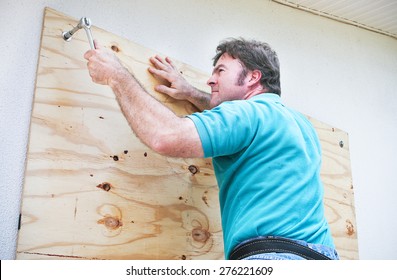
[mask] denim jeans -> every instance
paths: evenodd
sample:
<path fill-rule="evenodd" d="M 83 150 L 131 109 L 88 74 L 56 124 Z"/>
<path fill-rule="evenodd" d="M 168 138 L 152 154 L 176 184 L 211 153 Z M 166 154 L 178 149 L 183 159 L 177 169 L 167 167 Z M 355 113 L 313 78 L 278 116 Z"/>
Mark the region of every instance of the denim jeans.
<path fill-rule="evenodd" d="M 254 255 L 244 258 L 244 260 L 306 260 L 302 257 L 291 253 L 264 253 L 260 254 Z M 297 243 L 301 245 L 306 246 L 328 257 L 333 260 L 340 260 L 337 252 L 335 249 L 325 245 L 319 244 L 308 243 L 302 240 L 298 240 L 288 239 L 289 240 Z M 265 237 L 255 237 L 257 238 L 250 239 L 240 244 L 243 244 L 251 240 L 267 238 Z M 276 236 L 272 238 L 277 238 Z"/>

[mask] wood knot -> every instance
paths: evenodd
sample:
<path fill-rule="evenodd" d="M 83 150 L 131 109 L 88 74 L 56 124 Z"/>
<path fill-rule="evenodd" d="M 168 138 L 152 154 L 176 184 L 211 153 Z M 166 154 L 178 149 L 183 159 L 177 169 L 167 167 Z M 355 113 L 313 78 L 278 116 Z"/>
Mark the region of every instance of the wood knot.
<path fill-rule="evenodd" d="M 114 52 L 120 52 L 120 50 L 118 46 L 114 45 L 112 45 L 111 48 Z"/>
<path fill-rule="evenodd" d="M 106 217 L 98 221 L 98 224 L 103 224 L 107 227 L 105 228 L 111 229 L 113 230 L 118 228 L 122 226 L 122 221 L 115 217 Z"/>
<path fill-rule="evenodd" d="M 193 175 L 199 172 L 199 168 L 198 167 L 194 165 L 190 165 L 188 168 L 188 169 Z"/>
<path fill-rule="evenodd" d="M 107 182 L 103 182 L 105 183 L 102 183 L 96 186 L 98 188 L 103 189 L 103 190 L 108 192 L 112 187 L 113 186 L 109 183 Z"/>
<path fill-rule="evenodd" d="M 350 236 L 352 236 L 355 232 L 354 226 L 352 222 L 348 219 L 346 220 L 346 224 L 347 234 Z"/>
<path fill-rule="evenodd" d="M 208 206 L 209 206 L 208 201 L 208 196 L 207 198 L 208 190 L 206 190 L 202 196 L 202 199 L 204 203 Z"/>
<path fill-rule="evenodd" d="M 192 236 L 194 240 L 200 242 L 204 243 L 208 240 L 211 235 L 208 231 L 201 228 L 196 228 L 192 230 Z"/>

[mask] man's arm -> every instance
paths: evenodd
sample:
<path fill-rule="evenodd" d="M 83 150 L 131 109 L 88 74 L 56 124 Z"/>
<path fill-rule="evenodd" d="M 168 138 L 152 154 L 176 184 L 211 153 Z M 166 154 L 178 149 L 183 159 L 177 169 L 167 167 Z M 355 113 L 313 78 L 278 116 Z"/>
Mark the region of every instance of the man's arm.
<path fill-rule="evenodd" d="M 211 95 L 198 89 L 194 87 L 186 81 L 168 57 L 166 57 L 164 61 L 160 56 L 156 56 L 149 59 L 154 66 L 149 68 L 149 72 L 159 80 L 164 80 L 169 83 L 169 86 L 163 85 L 159 85 L 155 87 L 156 91 L 166 94 L 176 99 L 181 100 L 186 100 L 190 102 L 202 111 L 206 109 L 211 109 L 210 103 L 211 99 Z"/>
<path fill-rule="evenodd" d="M 135 78 L 120 62 L 114 54 L 96 45 L 97 49 L 87 51 L 84 56 L 88 61 L 88 69 L 93 81 L 100 84 L 109 85 L 112 89 L 129 124 L 140 140 L 155 151 L 166 156 L 181 157 L 203 157 L 203 151 L 199 135 L 193 122 L 188 118 L 181 118 L 177 116 L 170 110 L 146 92 Z"/>

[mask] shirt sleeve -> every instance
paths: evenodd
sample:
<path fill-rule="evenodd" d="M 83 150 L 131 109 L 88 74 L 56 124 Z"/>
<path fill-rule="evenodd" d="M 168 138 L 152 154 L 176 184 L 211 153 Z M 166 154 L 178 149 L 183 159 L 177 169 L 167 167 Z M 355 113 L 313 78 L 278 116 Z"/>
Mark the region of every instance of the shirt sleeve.
<path fill-rule="evenodd" d="M 211 110 L 207 110 L 203 112 L 186 116 L 193 121 L 200 137 L 204 153 L 204 157 L 213 157 L 231 155 L 240 151 L 247 147 L 251 141 L 255 132 L 255 125 L 251 122 L 249 105 L 245 102 L 239 101 L 232 101 L 228 102 L 225 102 Z"/>

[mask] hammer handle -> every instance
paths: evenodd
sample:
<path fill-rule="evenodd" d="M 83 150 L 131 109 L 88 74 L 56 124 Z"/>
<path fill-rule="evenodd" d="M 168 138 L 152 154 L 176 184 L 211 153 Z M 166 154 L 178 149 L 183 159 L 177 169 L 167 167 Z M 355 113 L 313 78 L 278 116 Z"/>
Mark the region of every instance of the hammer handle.
<path fill-rule="evenodd" d="M 95 49 L 95 47 L 92 35 L 90 28 L 84 28 L 86 32 L 88 39 L 91 49 Z"/>

